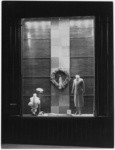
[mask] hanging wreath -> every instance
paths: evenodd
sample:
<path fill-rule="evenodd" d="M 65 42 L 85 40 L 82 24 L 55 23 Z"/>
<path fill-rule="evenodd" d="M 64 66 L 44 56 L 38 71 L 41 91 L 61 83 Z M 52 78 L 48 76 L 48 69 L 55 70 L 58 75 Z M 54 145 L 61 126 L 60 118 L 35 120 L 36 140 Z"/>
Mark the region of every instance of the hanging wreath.
<path fill-rule="evenodd" d="M 69 76 L 68 72 L 61 69 L 58 69 L 54 71 L 51 75 L 51 81 L 59 90 L 60 88 L 60 90 L 65 88 L 68 84 L 70 80 L 70 76 Z"/>

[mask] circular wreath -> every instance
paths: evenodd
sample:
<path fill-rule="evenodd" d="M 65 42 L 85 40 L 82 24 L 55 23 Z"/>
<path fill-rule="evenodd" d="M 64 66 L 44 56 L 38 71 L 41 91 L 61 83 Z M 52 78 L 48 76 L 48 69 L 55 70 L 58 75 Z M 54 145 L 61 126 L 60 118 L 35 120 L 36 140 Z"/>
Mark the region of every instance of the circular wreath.
<path fill-rule="evenodd" d="M 59 89 L 60 89 L 60 90 L 65 88 L 69 82 L 70 81 L 70 77 L 67 71 L 65 71 L 61 69 L 58 69 L 54 71 L 51 75 L 51 82 Z M 59 86 L 59 84 L 56 80 L 56 74 L 59 72 L 63 72 L 61 73 L 65 74 L 66 78 L 65 79 L 62 83 L 61 89 Z"/>

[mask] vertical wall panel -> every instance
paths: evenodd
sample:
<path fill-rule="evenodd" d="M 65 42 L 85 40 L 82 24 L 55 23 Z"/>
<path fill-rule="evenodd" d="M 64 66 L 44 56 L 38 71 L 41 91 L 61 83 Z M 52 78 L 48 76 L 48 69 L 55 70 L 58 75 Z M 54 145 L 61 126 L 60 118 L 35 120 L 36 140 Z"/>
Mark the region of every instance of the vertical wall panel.
<path fill-rule="evenodd" d="M 70 91 L 72 86 L 73 81 L 73 77 L 77 74 L 78 74 L 82 77 L 83 77 L 85 83 L 84 106 L 82 112 L 84 114 L 94 113 L 93 112 L 94 103 L 95 93 L 95 58 L 94 54 L 95 54 L 94 50 L 95 46 L 94 39 L 94 18 L 82 18 L 82 17 L 78 19 L 76 18 L 70 20 L 70 74 L 72 77 L 72 79 L 70 83 Z M 72 110 L 73 113 L 75 108 L 73 102 L 73 96 L 70 96 L 70 107 Z"/>
<path fill-rule="evenodd" d="M 23 58 L 41 58 L 39 57 L 44 58 L 50 58 L 50 39 L 44 40 L 38 39 L 40 40 L 36 39 L 38 40 L 30 39 L 25 39 L 23 45 Z"/>
<path fill-rule="evenodd" d="M 45 112 L 50 112 L 51 101 L 50 98 L 51 91 L 50 82 L 50 21 L 43 19 L 45 20 L 40 20 L 36 19 L 32 20 L 33 19 L 26 19 L 22 21 L 22 73 L 23 85 L 22 90 L 23 96 L 22 94 L 23 102 L 23 113 L 29 114 L 31 113 L 30 108 L 28 105 L 28 103 L 34 92 L 35 93 L 36 92 L 36 88 L 38 88 L 39 87 L 44 89 L 43 98 L 42 96 L 41 103 L 41 110 Z"/>
<path fill-rule="evenodd" d="M 69 53 L 70 49 L 69 50 L 70 41 L 69 43 L 70 39 L 69 33 L 70 35 L 69 26 L 69 19 L 60 19 L 58 20 L 54 19 L 53 21 L 52 19 L 51 32 L 51 73 L 56 70 L 56 69 L 61 68 L 69 73 L 70 63 Z M 65 96 L 64 91 L 60 91 L 54 87 L 52 84 L 51 93 L 51 112 L 54 113 L 60 113 L 65 114 L 67 113 L 67 109 L 69 109 L 69 87 L 66 87 L 66 91 L 68 91 Z"/>
<path fill-rule="evenodd" d="M 94 68 L 95 70 L 94 65 L 94 58 L 85 58 L 81 57 L 83 58 L 71 58 L 71 66 L 70 71 L 71 69 L 71 75 L 74 76 L 77 74 L 79 74 L 81 76 L 94 76 Z"/>
<path fill-rule="evenodd" d="M 50 75 L 50 59 L 23 59 L 22 63 L 23 63 L 22 69 L 23 67 L 23 77 L 49 77 Z"/>
<path fill-rule="evenodd" d="M 74 38 L 70 39 L 70 45 L 71 49 L 70 54 L 71 52 L 71 57 L 94 57 L 94 37 L 89 37 L 91 38 Z"/>

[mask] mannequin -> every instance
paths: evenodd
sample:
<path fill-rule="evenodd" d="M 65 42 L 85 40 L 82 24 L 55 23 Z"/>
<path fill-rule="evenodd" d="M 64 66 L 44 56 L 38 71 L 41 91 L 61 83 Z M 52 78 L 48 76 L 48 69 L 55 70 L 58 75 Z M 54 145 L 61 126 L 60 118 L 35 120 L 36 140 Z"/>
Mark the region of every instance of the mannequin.
<path fill-rule="evenodd" d="M 34 92 L 33 97 L 30 98 L 30 102 L 27 104 L 31 107 L 32 115 L 36 115 L 37 110 L 39 103 L 40 105 L 40 101 L 39 96 L 38 98 L 36 92 L 35 94 Z"/>
<path fill-rule="evenodd" d="M 78 114 L 78 112 L 80 116 L 81 114 L 82 108 L 84 105 L 84 99 L 83 95 L 85 91 L 84 79 L 83 81 L 82 77 L 81 79 L 79 75 L 76 75 L 74 80 L 73 81 L 72 92 L 74 95 L 74 105 L 76 108 L 76 113 L 74 114 Z"/>

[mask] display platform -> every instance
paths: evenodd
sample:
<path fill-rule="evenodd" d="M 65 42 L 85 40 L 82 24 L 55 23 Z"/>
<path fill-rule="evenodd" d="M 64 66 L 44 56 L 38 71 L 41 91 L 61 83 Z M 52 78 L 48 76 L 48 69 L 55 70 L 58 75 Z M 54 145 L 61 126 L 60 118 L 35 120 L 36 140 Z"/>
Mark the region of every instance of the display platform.
<path fill-rule="evenodd" d="M 94 115 L 92 114 L 80 114 L 82 115 L 76 114 L 78 115 L 74 114 L 61 114 L 49 113 L 45 113 L 41 115 L 34 116 L 30 114 L 24 114 L 23 117 L 94 117 Z"/>

